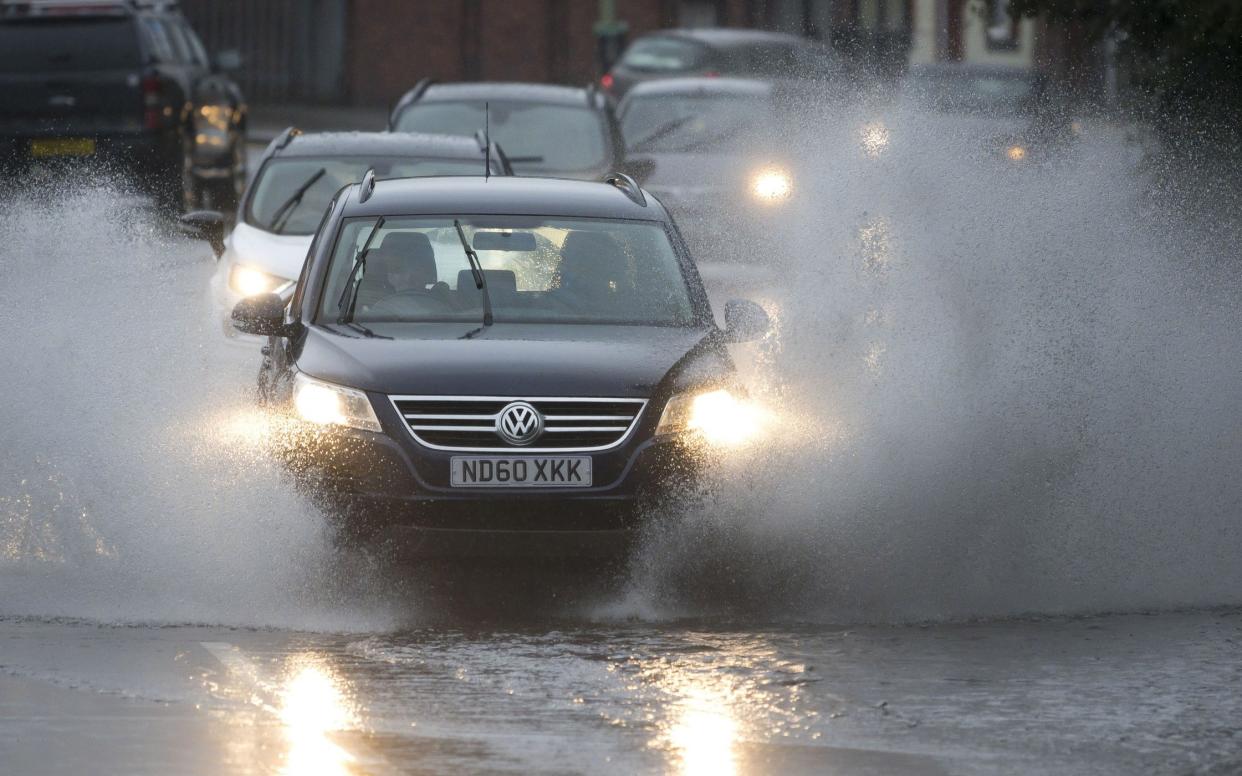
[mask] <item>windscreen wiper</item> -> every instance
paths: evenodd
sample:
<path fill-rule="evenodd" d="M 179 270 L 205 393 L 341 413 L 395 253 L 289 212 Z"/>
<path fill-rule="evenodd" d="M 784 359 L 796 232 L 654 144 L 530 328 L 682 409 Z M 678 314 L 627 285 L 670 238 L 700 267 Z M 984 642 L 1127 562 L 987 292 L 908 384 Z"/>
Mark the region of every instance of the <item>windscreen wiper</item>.
<path fill-rule="evenodd" d="M 630 146 L 631 150 L 638 151 L 646 150 L 646 147 L 652 143 L 665 137 L 674 132 L 697 116 L 691 115 L 687 115 L 672 120 L 665 123 L 641 139 Z"/>
<path fill-rule="evenodd" d="M 385 216 L 380 216 L 368 236 L 353 265 L 347 278 L 347 282 L 338 301 L 338 323 L 347 324 L 352 322 L 356 305 L 358 292 L 366 267 L 366 259 L 372 242 L 385 223 Z"/>
<path fill-rule="evenodd" d="M 311 176 L 276 210 L 269 227 L 271 231 L 280 234 L 294 209 L 298 206 L 309 189 L 321 178 L 326 174 L 326 168 L 320 168 Z"/>
<path fill-rule="evenodd" d="M 484 307 L 483 326 L 490 327 L 493 323 L 493 315 L 490 297 L 486 282 L 486 278 L 476 253 L 470 245 L 459 220 L 455 219 L 454 224 L 463 248 L 471 267 L 471 271 L 477 288 L 482 291 Z"/>

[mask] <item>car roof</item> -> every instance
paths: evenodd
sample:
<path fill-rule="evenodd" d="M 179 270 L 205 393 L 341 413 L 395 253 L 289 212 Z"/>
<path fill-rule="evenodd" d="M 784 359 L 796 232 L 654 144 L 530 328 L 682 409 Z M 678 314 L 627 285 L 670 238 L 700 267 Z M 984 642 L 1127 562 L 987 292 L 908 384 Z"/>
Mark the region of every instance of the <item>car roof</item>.
<path fill-rule="evenodd" d="M 515 82 L 462 82 L 458 83 L 431 83 L 417 100 L 421 102 L 473 100 L 495 100 L 595 107 L 589 96 L 591 92 L 582 88 L 546 84 Z"/>
<path fill-rule="evenodd" d="M 369 156 L 402 156 L 456 159 L 471 159 L 480 157 L 483 152 L 477 140 L 469 137 L 423 133 L 399 132 L 330 132 L 294 134 L 283 147 L 273 143 L 272 155 L 280 157 Z"/>
<path fill-rule="evenodd" d="M 444 176 L 379 180 L 375 182 L 372 194 L 364 201 L 360 201 L 361 184 L 356 184 L 347 196 L 343 217 L 375 217 L 379 216 L 480 214 L 602 218 L 665 221 L 669 219 L 662 205 L 647 193 L 645 206 L 638 204 L 622 189 L 607 183 L 548 178 L 514 177 Z"/>
<path fill-rule="evenodd" d="M 774 90 L 773 83 L 758 79 L 715 77 L 694 77 L 690 78 L 665 78 L 641 82 L 632 87 L 627 94 L 627 98 L 654 95 L 670 95 L 696 93 L 736 95 L 743 96 L 769 96 Z"/>
<path fill-rule="evenodd" d="M 659 36 L 676 37 L 690 39 L 718 48 L 741 47 L 749 45 L 768 43 L 809 44 L 810 39 L 787 33 L 746 28 L 731 28 L 713 27 L 711 28 L 678 28 L 656 31 L 641 37 Z"/>

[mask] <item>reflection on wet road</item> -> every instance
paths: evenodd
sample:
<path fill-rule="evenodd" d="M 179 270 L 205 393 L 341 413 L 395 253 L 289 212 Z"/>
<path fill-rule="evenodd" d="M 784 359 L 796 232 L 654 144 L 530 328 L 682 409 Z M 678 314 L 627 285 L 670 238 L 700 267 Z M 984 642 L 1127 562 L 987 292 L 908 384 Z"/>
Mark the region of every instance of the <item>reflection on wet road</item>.
<path fill-rule="evenodd" d="M 632 625 L 580 622 L 496 630 L 441 628 L 368 635 L 331 635 L 230 629 L 118 627 L 16 620 L 0 621 L 0 738 L 2 761 L 45 766 L 91 759 L 107 772 L 275 773 L 302 776 L 428 772 L 922 773 L 1065 772 L 1117 773 L 1187 771 L 1209 763 L 1242 762 L 1242 744 L 1231 732 L 1242 718 L 1242 612 L 1219 612 L 921 627 L 735 629 L 719 624 Z M 114 719 L 150 715 L 157 724 L 125 728 L 119 739 L 90 743 L 100 713 Z M 94 703 L 88 711 L 20 691 L 35 685 Z"/>

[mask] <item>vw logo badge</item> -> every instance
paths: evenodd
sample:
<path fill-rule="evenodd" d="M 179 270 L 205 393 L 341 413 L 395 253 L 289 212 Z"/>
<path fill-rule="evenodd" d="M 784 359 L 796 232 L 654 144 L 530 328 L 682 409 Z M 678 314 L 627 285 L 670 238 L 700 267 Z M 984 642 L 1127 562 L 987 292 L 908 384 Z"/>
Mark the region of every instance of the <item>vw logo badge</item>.
<path fill-rule="evenodd" d="M 544 428 L 544 420 L 538 411 L 530 404 L 518 401 L 510 403 L 501 410 L 497 417 L 496 424 L 496 433 L 508 443 L 519 446 L 531 444 L 540 436 Z"/>

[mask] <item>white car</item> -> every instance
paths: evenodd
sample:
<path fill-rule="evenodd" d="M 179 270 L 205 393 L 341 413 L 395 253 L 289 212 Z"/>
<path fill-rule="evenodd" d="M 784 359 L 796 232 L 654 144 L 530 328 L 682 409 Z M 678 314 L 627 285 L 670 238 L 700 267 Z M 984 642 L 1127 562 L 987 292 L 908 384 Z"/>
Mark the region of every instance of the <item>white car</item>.
<path fill-rule="evenodd" d="M 344 187 L 361 180 L 368 169 L 374 169 L 378 179 L 451 175 L 508 175 L 513 173 L 502 151 L 494 142 L 489 149 L 482 139 L 411 133 L 325 133 L 305 134 L 290 128 L 268 146 L 255 176 L 244 193 L 238 210 L 236 226 L 226 239 L 211 236 L 223 232 L 223 215 L 203 212 L 189 214 L 182 219 L 192 233 L 211 239 L 219 254 L 219 265 L 211 283 L 211 292 L 223 331 L 227 337 L 252 342 L 255 338 L 237 334 L 229 319 L 234 305 L 244 297 L 275 292 L 288 302 L 322 217 L 336 193 Z"/>

